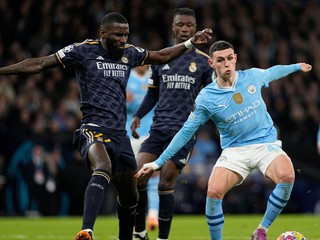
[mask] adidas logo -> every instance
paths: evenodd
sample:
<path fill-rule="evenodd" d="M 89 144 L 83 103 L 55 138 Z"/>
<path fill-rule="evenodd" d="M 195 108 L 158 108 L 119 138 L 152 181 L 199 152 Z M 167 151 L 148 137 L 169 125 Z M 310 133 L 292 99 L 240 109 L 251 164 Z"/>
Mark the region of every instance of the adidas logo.
<path fill-rule="evenodd" d="M 184 164 L 187 164 L 187 159 L 185 158 L 183 159 L 179 159 L 180 162 Z"/>
<path fill-rule="evenodd" d="M 162 69 L 162 70 L 166 70 L 170 69 L 169 65 L 167 64 L 165 64 L 163 68 Z"/>
<path fill-rule="evenodd" d="M 101 56 L 99 56 L 95 59 L 99 60 L 103 60 L 105 59 Z"/>

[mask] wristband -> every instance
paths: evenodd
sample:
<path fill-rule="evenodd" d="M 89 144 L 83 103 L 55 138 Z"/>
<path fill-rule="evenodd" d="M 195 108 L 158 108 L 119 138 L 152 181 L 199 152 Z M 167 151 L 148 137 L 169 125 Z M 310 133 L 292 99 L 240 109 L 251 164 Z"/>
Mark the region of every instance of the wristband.
<path fill-rule="evenodd" d="M 191 38 L 189 39 L 188 40 L 184 42 L 185 47 L 188 48 L 188 49 L 193 47 L 193 45 L 191 41 Z"/>
<path fill-rule="evenodd" d="M 152 163 L 147 163 L 143 165 L 144 168 L 148 168 L 151 167 L 154 171 L 160 168 L 155 162 L 150 162 Z"/>

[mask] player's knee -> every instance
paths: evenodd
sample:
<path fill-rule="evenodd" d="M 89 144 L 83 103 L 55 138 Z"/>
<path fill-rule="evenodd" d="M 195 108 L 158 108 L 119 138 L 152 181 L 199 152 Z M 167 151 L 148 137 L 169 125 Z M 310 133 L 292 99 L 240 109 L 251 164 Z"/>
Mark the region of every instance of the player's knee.
<path fill-rule="evenodd" d="M 167 182 L 160 181 L 158 186 L 158 190 L 163 192 L 164 191 L 170 190 L 174 188 L 174 184 L 170 182 L 166 181 Z"/>
<path fill-rule="evenodd" d="M 295 179 L 295 175 L 292 173 L 293 174 L 288 174 L 280 177 L 279 182 L 282 183 L 294 183 Z"/>
<path fill-rule="evenodd" d="M 207 192 L 207 196 L 210 198 L 215 199 L 222 199 L 224 196 L 224 192 L 219 190 L 219 189 L 212 188 L 208 188 Z"/>
<path fill-rule="evenodd" d="M 148 181 L 147 179 L 139 180 L 138 178 L 137 185 L 138 190 L 145 189 L 146 189 Z"/>
<path fill-rule="evenodd" d="M 118 203 L 125 208 L 130 208 L 137 205 L 139 197 L 138 192 L 136 191 L 131 194 L 125 197 L 118 197 Z"/>

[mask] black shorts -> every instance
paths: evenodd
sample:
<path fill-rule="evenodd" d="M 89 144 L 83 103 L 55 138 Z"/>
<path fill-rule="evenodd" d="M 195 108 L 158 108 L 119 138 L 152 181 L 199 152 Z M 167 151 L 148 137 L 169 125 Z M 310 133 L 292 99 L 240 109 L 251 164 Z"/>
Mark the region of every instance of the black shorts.
<path fill-rule="evenodd" d="M 161 130 L 161 131 L 153 129 L 151 130 L 150 130 L 149 134 L 146 140 L 141 144 L 141 149 L 140 147 L 139 153 L 142 152 L 153 154 L 157 156 L 160 156 L 163 151 L 164 151 L 171 141 L 177 132 L 178 131 L 165 131 Z M 194 144 L 195 144 L 196 140 L 196 135 L 194 135 L 190 140 L 190 141 L 183 146 L 171 159 L 173 160 L 178 167 L 178 168 L 182 169 L 188 162 L 192 152 Z"/>
<path fill-rule="evenodd" d="M 118 135 L 115 135 L 115 132 L 109 130 L 102 127 L 92 126 L 84 124 L 74 132 L 73 143 L 80 153 L 82 157 L 86 162 L 90 169 L 90 162 L 88 158 L 88 151 L 91 145 L 98 142 L 103 143 L 110 158 L 112 166 L 112 174 L 113 176 L 118 172 L 130 170 L 136 170 L 137 166 L 136 162 L 130 142 L 129 137 L 118 132 L 117 131 Z"/>

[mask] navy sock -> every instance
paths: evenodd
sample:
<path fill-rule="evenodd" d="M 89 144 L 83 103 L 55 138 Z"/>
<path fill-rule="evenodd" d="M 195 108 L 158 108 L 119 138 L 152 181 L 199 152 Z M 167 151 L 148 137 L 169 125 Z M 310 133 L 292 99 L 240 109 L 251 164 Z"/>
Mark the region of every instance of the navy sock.
<path fill-rule="evenodd" d="M 145 230 L 146 228 L 146 216 L 148 200 L 147 191 L 146 189 L 138 189 L 139 197 L 139 199 L 138 204 L 136 209 L 135 224 L 135 232 L 141 232 Z"/>
<path fill-rule="evenodd" d="M 164 239 L 168 239 L 169 234 L 172 220 L 174 211 L 174 205 L 175 201 L 174 199 L 173 190 L 169 191 L 163 192 L 159 192 L 159 198 L 160 202 L 159 209 L 159 231 L 158 238 Z"/>
<path fill-rule="evenodd" d="M 98 169 L 94 171 L 88 184 L 85 192 L 84 203 L 84 209 L 82 229 L 93 229 L 94 224 L 100 209 L 103 202 L 104 198 L 105 189 L 110 180 L 110 174 L 106 171 L 102 169 Z"/>
<path fill-rule="evenodd" d="M 132 207 L 126 208 L 118 204 L 117 211 L 117 213 L 119 221 L 119 240 L 132 240 L 133 226 L 134 228 L 136 209 L 136 205 Z"/>

